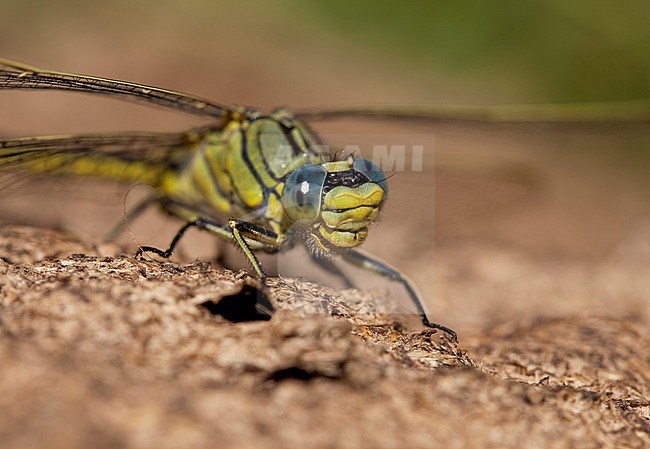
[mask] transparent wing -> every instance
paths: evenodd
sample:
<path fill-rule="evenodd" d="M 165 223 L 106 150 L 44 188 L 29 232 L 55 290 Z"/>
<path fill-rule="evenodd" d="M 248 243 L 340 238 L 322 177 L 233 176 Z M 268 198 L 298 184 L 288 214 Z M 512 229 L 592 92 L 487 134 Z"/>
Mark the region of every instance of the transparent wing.
<path fill-rule="evenodd" d="M 362 118 L 400 120 L 421 120 L 429 122 L 486 123 L 504 124 L 521 123 L 558 124 L 638 123 L 645 124 L 650 123 L 650 100 L 634 100 L 630 101 L 594 103 L 520 104 L 485 106 L 457 105 L 372 106 L 359 108 L 319 109 L 296 111 L 295 116 L 303 120 L 314 121 L 356 117 Z"/>
<path fill-rule="evenodd" d="M 59 72 L 40 69 L 5 59 L 0 58 L 0 89 L 50 89 L 92 93 L 100 94 L 124 98 L 130 98 L 171 109 L 199 116 L 217 118 L 225 121 L 232 109 L 199 97 L 146 85 L 104 78 Z"/>

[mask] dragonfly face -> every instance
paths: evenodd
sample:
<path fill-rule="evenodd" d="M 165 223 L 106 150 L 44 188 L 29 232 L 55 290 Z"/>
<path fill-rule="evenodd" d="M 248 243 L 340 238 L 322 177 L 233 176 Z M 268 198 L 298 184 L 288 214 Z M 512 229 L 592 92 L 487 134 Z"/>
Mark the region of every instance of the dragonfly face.
<path fill-rule="evenodd" d="M 366 239 L 369 227 L 376 221 L 387 196 L 388 189 L 385 177 L 382 171 L 370 161 L 360 158 L 355 159 L 351 157 L 344 161 L 330 162 L 319 164 L 308 164 L 296 170 L 286 179 L 281 199 L 284 211 L 288 218 L 298 226 L 310 250 L 319 256 L 327 256 L 345 249 L 358 246 Z"/>

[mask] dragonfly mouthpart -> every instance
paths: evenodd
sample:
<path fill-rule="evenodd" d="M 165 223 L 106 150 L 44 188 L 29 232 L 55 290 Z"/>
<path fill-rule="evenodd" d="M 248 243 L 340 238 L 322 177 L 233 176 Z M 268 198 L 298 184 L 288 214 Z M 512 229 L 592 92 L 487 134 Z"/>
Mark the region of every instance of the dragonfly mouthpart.
<path fill-rule="evenodd" d="M 387 194 L 387 188 L 382 171 L 367 160 L 350 158 L 345 161 L 329 162 L 321 164 L 308 164 L 294 171 L 286 180 L 282 195 L 282 202 L 285 212 L 290 220 L 302 227 L 308 248 L 317 255 L 326 256 L 347 249 L 356 247 L 365 241 L 370 226 L 376 221 Z"/>

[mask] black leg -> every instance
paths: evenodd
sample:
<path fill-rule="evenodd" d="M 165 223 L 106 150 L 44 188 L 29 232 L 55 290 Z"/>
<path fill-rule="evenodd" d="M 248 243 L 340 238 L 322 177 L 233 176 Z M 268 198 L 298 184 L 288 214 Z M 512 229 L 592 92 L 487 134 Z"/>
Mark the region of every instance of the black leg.
<path fill-rule="evenodd" d="M 168 248 L 164 251 L 154 247 L 148 246 L 140 246 L 136 253 L 136 257 L 140 256 L 146 252 L 151 252 L 160 256 L 164 258 L 170 258 L 175 248 L 180 240 L 183 236 L 186 231 L 191 227 L 197 227 L 200 229 L 205 229 L 206 224 L 205 220 L 200 218 L 198 219 L 187 223 L 182 227 L 179 230 L 174 237 Z"/>
<path fill-rule="evenodd" d="M 372 258 L 356 250 L 350 250 L 342 253 L 343 258 L 352 264 L 361 268 L 375 273 L 402 284 L 416 308 L 423 325 L 430 328 L 439 329 L 451 336 L 454 341 L 458 341 L 456 332 L 446 326 L 429 321 L 421 301 L 411 282 L 404 276 L 400 273 L 379 260 Z"/>
<path fill-rule="evenodd" d="M 277 250 L 281 244 L 280 237 L 274 232 L 267 229 L 242 220 L 233 218 L 229 220 L 228 225 L 232 232 L 233 237 L 246 256 L 261 280 L 266 283 L 267 276 L 266 272 L 255 255 L 251 247 L 251 242 L 258 245 L 256 249 Z"/>
<path fill-rule="evenodd" d="M 264 281 L 266 280 L 266 273 L 256 257 L 253 251 L 262 249 L 271 250 L 277 250 L 281 243 L 278 235 L 270 230 L 261 227 L 238 219 L 230 219 L 226 226 L 216 223 L 204 218 L 199 218 L 187 223 L 182 227 L 178 231 L 167 249 L 163 250 L 149 246 L 141 246 L 136 253 L 136 257 L 141 255 L 145 252 L 151 252 L 165 258 L 169 258 L 180 240 L 189 228 L 194 227 L 207 231 L 225 240 L 236 243 L 242 250 L 255 270 L 259 278 Z"/>

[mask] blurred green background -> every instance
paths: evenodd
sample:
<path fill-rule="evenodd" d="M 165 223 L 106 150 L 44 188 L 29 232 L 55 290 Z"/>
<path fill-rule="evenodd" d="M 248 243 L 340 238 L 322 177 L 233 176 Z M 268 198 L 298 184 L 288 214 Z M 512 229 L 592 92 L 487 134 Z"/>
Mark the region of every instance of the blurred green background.
<path fill-rule="evenodd" d="M 646 24 L 650 13 L 650 3 L 643 1 L 620 2 L 584 0 L 483 1 L 479 0 L 457 1 L 404 2 L 398 7 L 391 1 L 353 1 L 334 0 L 313 2 L 332 28 L 393 55 L 399 54 L 404 61 L 419 61 L 422 67 L 455 79 L 455 85 L 477 91 L 484 89 L 505 100 L 549 101 L 578 101 L 624 99 L 650 96 L 650 30 Z"/>
<path fill-rule="evenodd" d="M 7 57 L 69 68 L 92 66 L 85 58 L 104 60 L 104 65 L 142 65 L 161 58 L 160 71 L 170 66 L 203 72 L 210 66 L 228 74 L 236 72 L 246 80 L 253 100 L 257 90 L 270 88 L 272 78 L 278 86 L 293 84 L 296 91 L 314 90 L 331 91 L 333 83 L 342 82 L 373 86 L 371 99 L 347 91 L 349 102 L 432 102 L 522 102 L 608 100 L 650 97 L 650 30 L 646 23 L 650 13 L 650 3 L 642 0 L 627 0 L 622 2 L 577 0 L 488 1 L 472 0 L 458 1 L 396 2 L 388 0 L 217 1 L 199 0 L 148 0 L 101 2 L 1 0 L 0 50 Z M 222 94 L 232 86 L 213 88 Z"/>

